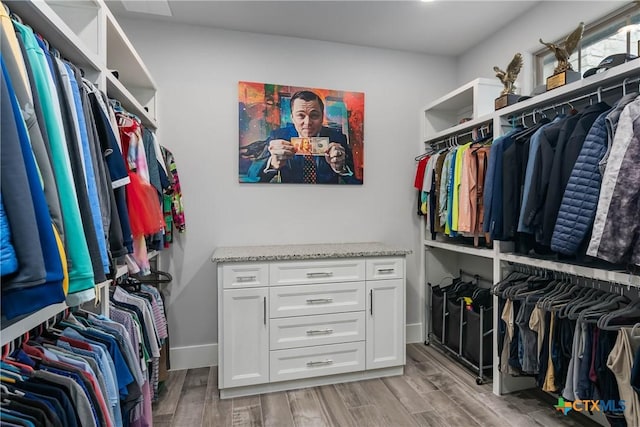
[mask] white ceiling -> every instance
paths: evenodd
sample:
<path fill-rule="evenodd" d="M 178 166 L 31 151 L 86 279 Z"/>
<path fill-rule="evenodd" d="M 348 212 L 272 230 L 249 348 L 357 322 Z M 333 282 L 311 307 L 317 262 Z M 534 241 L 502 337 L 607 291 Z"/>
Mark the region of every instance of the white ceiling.
<path fill-rule="evenodd" d="M 133 19 L 145 19 L 201 25 L 225 29 L 345 43 L 357 45 L 403 50 L 429 54 L 460 55 L 504 26 L 517 16 L 524 13 L 540 1 L 471 1 L 437 0 L 432 2 L 410 1 L 207 1 L 173 0 L 166 1 L 153 0 L 106 0 L 115 16 Z M 167 16 L 167 3 L 172 16 Z"/>

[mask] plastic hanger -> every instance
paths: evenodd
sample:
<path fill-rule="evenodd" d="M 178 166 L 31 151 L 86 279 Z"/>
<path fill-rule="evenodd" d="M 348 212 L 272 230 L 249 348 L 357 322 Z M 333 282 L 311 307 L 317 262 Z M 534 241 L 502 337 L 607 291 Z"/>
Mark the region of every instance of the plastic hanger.
<path fill-rule="evenodd" d="M 569 283 L 561 281 L 554 280 L 552 283 L 554 284 L 553 288 L 542 298 L 536 303 L 539 308 L 545 309 L 545 305 L 546 301 L 552 298 L 556 295 L 562 293 Z"/>
<path fill-rule="evenodd" d="M 596 296 L 605 294 L 603 292 L 595 288 L 582 288 L 586 290 L 582 295 L 582 296 L 572 301 L 568 304 L 558 313 L 561 318 L 567 318 L 570 312 L 575 309 L 579 310 L 583 307 L 587 307 L 593 304 L 598 301 L 602 300 Z"/>
<path fill-rule="evenodd" d="M 618 295 L 603 291 L 599 290 L 598 289 L 599 293 L 595 294 L 593 300 L 584 302 L 573 306 L 568 311 L 567 317 L 572 320 L 577 320 L 584 311 L 587 311 L 593 307 L 607 303 L 617 297 Z"/>
<path fill-rule="evenodd" d="M 611 327 L 610 322 L 618 318 L 633 318 L 635 317 L 640 318 L 640 301 L 636 301 L 634 302 L 614 311 L 612 311 L 601 317 L 598 321 L 598 327 L 602 329 L 611 330 L 606 328 Z M 637 322 L 631 322 L 635 324 Z"/>
<path fill-rule="evenodd" d="M 589 323 L 597 323 L 597 321 L 601 316 L 610 312 L 614 309 L 620 308 L 620 304 L 628 304 L 630 301 L 626 296 L 622 295 L 617 295 L 609 301 L 594 305 L 588 309 L 583 311 L 578 318 L 579 321 L 583 321 Z"/>

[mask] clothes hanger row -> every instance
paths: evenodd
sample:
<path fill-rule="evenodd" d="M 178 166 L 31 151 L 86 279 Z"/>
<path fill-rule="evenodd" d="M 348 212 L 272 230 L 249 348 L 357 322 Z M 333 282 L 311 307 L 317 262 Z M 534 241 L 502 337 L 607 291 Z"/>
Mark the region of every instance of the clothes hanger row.
<path fill-rule="evenodd" d="M 528 303 L 534 303 L 544 310 L 557 312 L 560 318 L 567 318 L 597 325 L 598 329 L 616 331 L 623 327 L 636 327 L 640 321 L 640 299 L 632 302 L 625 293 L 625 289 L 630 292 L 632 284 L 630 275 L 627 283 L 601 281 L 591 277 L 574 275 L 564 272 L 551 271 L 535 267 L 517 265 L 513 265 L 513 271 L 501 282 L 492 288 L 492 293 L 509 299 L 524 300 Z M 609 290 L 601 288 L 608 283 Z M 638 288 L 638 297 L 640 298 L 640 288 Z"/>
<path fill-rule="evenodd" d="M 434 142 L 429 143 L 428 147 L 426 152 L 416 157 L 415 160 L 418 161 L 427 156 L 465 144 L 469 142 L 476 143 L 480 143 L 492 139 L 493 132 L 491 123 L 488 123 L 472 129 L 472 130 L 449 136 Z M 471 137 L 470 142 L 467 137 Z"/>
<path fill-rule="evenodd" d="M 595 102 L 602 102 L 603 97 L 603 93 L 617 89 L 622 89 L 622 96 L 626 96 L 628 94 L 627 89 L 628 86 L 634 83 L 638 83 L 638 90 L 640 93 L 640 78 L 633 78 L 627 77 L 620 83 L 605 87 L 600 86 L 594 91 L 572 98 L 568 100 L 553 104 L 540 108 L 536 108 L 531 111 L 525 112 L 519 115 L 511 116 L 509 120 L 512 126 L 515 127 L 515 123 L 520 122 L 525 126 L 525 119 L 530 116 L 532 117 L 533 124 L 537 124 L 536 115 L 537 113 L 541 117 L 546 117 L 545 111 L 553 110 L 557 116 L 559 108 L 563 115 L 567 106 L 570 108 L 570 111 L 576 111 L 573 105 L 583 100 L 588 100 L 591 106 Z"/>

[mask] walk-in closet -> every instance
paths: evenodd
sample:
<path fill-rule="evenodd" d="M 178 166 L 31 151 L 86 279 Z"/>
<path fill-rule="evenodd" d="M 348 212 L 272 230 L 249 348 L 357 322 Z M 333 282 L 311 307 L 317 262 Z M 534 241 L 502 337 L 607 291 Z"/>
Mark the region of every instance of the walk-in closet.
<path fill-rule="evenodd" d="M 29 427 L 418 426 L 463 427 L 640 426 L 640 3 L 628 0 L 576 1 L 403 0 L 399 1 L 0 0 L 0 425 Z"/>

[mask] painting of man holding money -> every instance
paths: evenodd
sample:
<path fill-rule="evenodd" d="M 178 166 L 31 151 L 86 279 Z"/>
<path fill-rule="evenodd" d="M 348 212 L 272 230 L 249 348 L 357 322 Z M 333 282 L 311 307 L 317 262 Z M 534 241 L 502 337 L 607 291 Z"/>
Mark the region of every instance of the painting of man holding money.
<path fill-rule="evenodd" d="M 289 109 L 280 118 L 284 117 L 285 125 L 272 130 L 265 140 L 247 141 L 243 144 L 242 119 L 248 117 L 241 115 L 240 168 L 240 182 L 336 184 L 362 184 L 362 143 L 360 139 L 358 169 L 354 161 L 353 147 L 343 129 L 353 127 L 354 123 L 348 121 L 347 109 L 343 108 L 345 114 L 337 114 L 338 118 L 327 119 L 325 112 L 325 102 L 319 94 L 312 90 L 296 90 L 289 98 L 282 91 L 275 96 L 280 104 L 280 110 Z M 359 129 L 358 136 L 362 136 L 362 121 L 354 126 Z M 246 166 L 248 158 L 251 161 L 243 175 L 243 161 Z M 325 97 L 332 103 L 336 104 L 336 97 Z M 245 112 L 247 116 L 252 113 L 245 104 Z M 247 134 L 252 130 L 250 125 Z M 345 100 L 340 100 L 343 106 Z"/>

